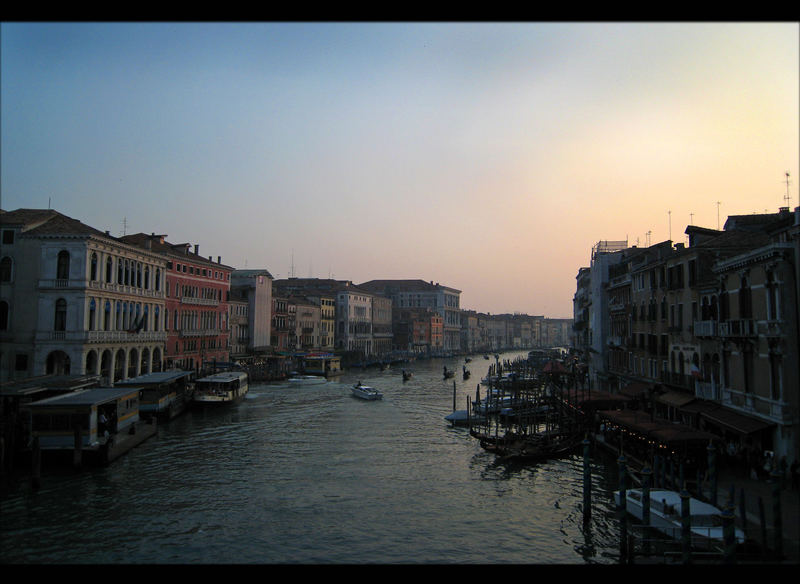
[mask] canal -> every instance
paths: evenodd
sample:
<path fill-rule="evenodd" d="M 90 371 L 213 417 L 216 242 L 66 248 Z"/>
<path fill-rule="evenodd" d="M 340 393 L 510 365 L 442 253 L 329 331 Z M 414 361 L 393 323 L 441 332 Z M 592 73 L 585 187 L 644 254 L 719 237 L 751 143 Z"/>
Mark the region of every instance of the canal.
<path fill-rule="evenodd" d="M 0 563 L 298 564 L 451 563 L 613 564 L 619 560 L 619 528 L 611 496 L 618 484 L 614 459 L 599 453 L 592 460 L 592 511 L 589 523 L 583 523 L 583 460 L 581 454 L 531 465 L 500 464 L 463 429 L 451 427 L 443 418 L 452 410 L 455 387 L 457 409 L 462 409 L 493 362 L 477 354 L 467 366 L 473 375 L 466 381 L 460 376 L 464 358 L 436 359 L 405 364 L 414 377 L 404 383 L 400 369 L 356 369 L 320 385 L 292 386 L 288 383 L 253 384 L 245 401 L 226 410 L 192 411 L 158 428 L 158 434 L 106 468 L 82 470 L 43 468 L 40 488 L 35 491 L 21 470 L 4 480 L 0 502 Z M 384 392 L 383 401 L 368 402 L 353 398 L 348 387 L 359 380 Z M 456 379 L 443 380 L 443 366 L 456 370 Z M 502 360 L 525 356 L 524 352 L 501 353 Z"/>

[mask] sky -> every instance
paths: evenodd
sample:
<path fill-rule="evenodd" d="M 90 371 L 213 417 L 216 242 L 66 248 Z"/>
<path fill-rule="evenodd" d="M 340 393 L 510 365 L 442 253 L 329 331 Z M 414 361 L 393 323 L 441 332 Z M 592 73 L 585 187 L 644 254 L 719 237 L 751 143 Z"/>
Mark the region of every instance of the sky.
<path fill-rule="evenodd" d="M 266 268 L 275 277 L 320 277 L 363 282 L 374 279 L 420 279 L 459 289 L 463 309 L 571 318 L 578 270 L 590 264 L 592 246 L 602 240 L 626 240 L 629 245 L 649 246 L 668 239 L 684 243 L 687 224 L 721 229 L 728 215 L 771 212 L 798 205 L 800 123 L 798 22 L 725 23 L 502 22 L 20 23 L 0 24 L 1 208 L 49 208 L 115 235 L 140 232 L 166 234 L 169 242 L 198 244 L 200 253 L 238 269 Z"/>

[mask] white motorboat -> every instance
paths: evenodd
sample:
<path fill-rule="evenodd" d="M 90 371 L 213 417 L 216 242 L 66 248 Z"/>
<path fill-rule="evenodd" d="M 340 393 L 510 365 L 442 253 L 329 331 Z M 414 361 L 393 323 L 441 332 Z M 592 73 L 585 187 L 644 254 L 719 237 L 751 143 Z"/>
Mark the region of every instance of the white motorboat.
<path fill-rule="evenodd" d="M 322 384 L 327 382 L 327 379 L 324 377 L 312 375 L 299 375 L 288 378 L 289 384 L 300 385 L 309 385 Z"/>
<path fill-rule="evenodd" d="M 363 385 L 360 382 L 352 386 L 352 392 L 355 397 L 366 400 L 379 400 L 383 397 L 381 393 L 376 389 L 372 387 Z"/>
<path fill-rule="evenodd" d="M 465 426 L 471 423 L 476 424 L 483 423 L 486 421 L 486 417 L 478 412 L 470 413 L 466 410 L 456 410 L 445 416 L 445 420 L 449 422 L 453 425 Z"/>
<path fill-rule="evenodd" d="M 712 545 L 724 545 L 724 536 L 722 510 L 710 504 L 694 498 L 689 498 L 689 519 L 691 534 L 691 546 L 698 548 L 708 548 Z M 650 489 L 650 525 L 674 540 L 682 539 L 682 501 L 679 491 Z M 643 517 L 643 494 L 641 489 L 628 489 L 626 493 L 626 511 L 641 521 Z M 745 535 L 741 529 L 735 528 L 735 538 L 737 543 L 744 543 Z M 620 494 L 617 490 L 614 494 L 615 504 L 620 505 Z"/>
<path fill-rule="evenodd" d="M 192 400 L 192 404 L 203 406 L 217 406 L 237 403 L 242 400 L 249 390 L 248 379 L 248 373 L 240 371 L 230 371 L 213 374 L 197 380 L 195 384 L 195 389 Z"/>

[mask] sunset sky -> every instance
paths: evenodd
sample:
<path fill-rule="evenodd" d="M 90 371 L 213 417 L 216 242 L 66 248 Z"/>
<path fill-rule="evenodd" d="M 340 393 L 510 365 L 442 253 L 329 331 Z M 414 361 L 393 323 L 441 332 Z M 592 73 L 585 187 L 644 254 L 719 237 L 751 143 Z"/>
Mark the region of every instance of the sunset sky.
<path fill-rule="evenodd" d="M 632 245 L 685 240 L 686 225 L 720 228 L 728 215 L 769 212 L 798 205 L 800 48 L 797 23 L 171 23 L 3 23 L 1 30 L 2 175 L 1 208 L 51 208 L 114 235 L 141 232 L 167 233 L 169 242 L 199 244 L 201 254 L 237 268 L 266 268 L 276 277 L 329 277 L 352 280 L 421 278 L 461 290 L 461 308 L 571 318 L 577 271 L 590 263 L 591 247 L 600 240 L 627 240 Z"/>

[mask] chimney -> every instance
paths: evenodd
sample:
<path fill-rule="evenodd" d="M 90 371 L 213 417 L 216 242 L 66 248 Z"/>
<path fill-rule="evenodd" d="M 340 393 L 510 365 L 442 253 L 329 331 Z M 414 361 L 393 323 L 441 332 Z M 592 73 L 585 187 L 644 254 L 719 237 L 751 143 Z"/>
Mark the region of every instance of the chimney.
<path fill-rule="evenodd" d="M 195 244 L 194 249 L 194 251 L 195 255 L 199 255 L 199 244 Z"/>
<path fill-rule="evenodd" d="M 221 256 L 218 256 L 217 261 L 218 264 L 221 264 Z"/>

